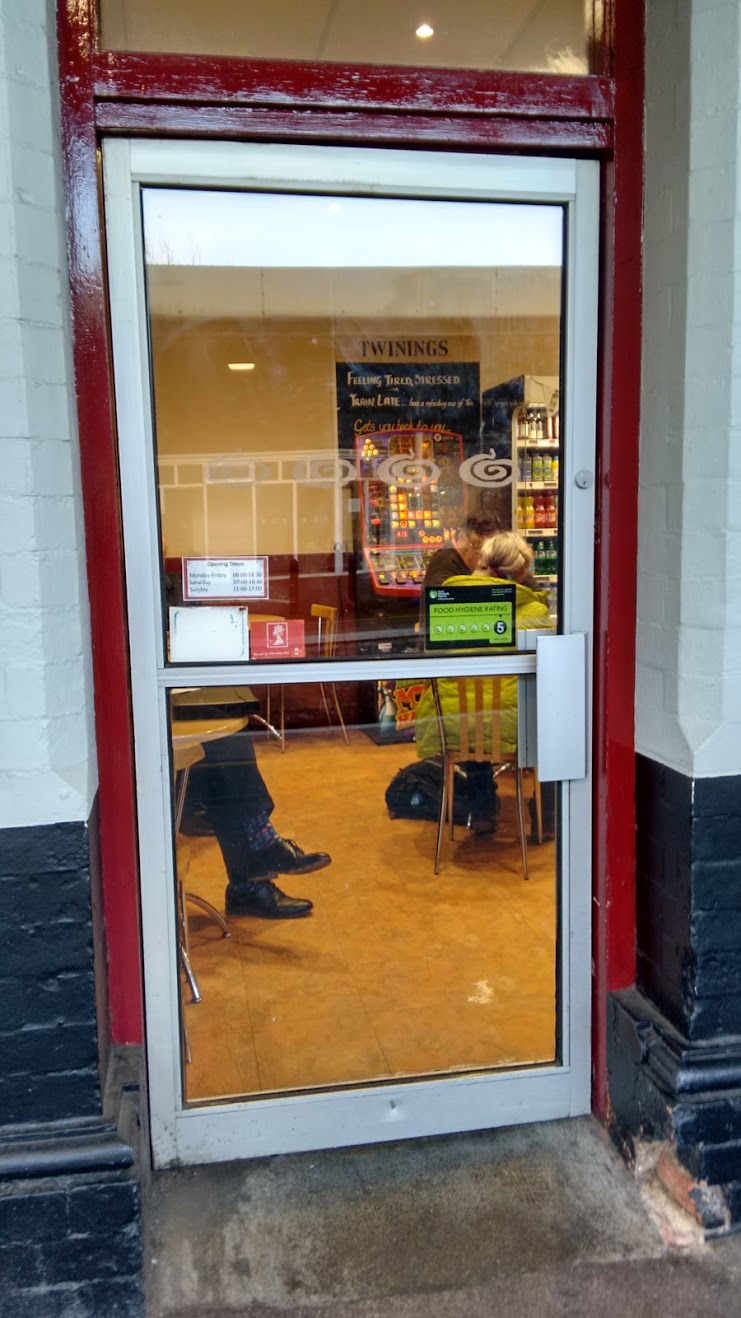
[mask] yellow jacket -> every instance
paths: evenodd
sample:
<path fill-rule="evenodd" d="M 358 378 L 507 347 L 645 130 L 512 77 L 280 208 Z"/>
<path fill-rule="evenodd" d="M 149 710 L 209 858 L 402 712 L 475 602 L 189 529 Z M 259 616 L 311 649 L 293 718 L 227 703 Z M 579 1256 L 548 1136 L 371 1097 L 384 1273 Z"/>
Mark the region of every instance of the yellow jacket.
<path fill-rule="evenodd" d="M 516 629 L 550 630 L 552 625 L 549 614 L 546 594 L 517 583 L 515 605 Z M 429 685 L 420 700 L 415 722 L 416 752 L 421 759 L 441 753 L 439 729 L 432 689 Z M 500 693 L 501 706 L 500 721 L 501 748 L 504 754 L 514 754 L 517 742 L 517 677 L 502 678 Z M 446 745 L 449 750 L 459 750 L 458 688 L 454 679 L 438 679 L 438 689 L 445 731 Z M 512 584 L 498 578 L 476 574 L 449 578 L 444 584 L 448 586 L 477 586 L 484 581 L 488 584 Z M 487 730 L 485 725 L 485 748 L 491 751 L 491 722 Z M 466 686 L 472 708 L 474 698 L 473 681 Z"/>

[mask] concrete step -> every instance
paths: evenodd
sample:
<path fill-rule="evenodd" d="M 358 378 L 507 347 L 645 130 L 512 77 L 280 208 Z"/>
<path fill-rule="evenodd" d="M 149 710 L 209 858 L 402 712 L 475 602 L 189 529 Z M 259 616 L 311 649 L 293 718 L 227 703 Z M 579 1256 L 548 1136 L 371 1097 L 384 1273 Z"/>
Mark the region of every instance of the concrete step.
<path fill-rule="evenodd" d="M 431 1318 L 435 1315 L 538 1315 L 601 1318 L 699 1314 L 741 1314 L 741 1239 L 708 1244 L 695 1222 L 669 1244 L 647 1196 L 595 1120 L 581 1118 L 504 1130 L 193 1168 L 155 1174 L 147 1197 L 145 1245 L 149 1318 L 273 1318 L 287 1314 L 319 1318 Z"/>

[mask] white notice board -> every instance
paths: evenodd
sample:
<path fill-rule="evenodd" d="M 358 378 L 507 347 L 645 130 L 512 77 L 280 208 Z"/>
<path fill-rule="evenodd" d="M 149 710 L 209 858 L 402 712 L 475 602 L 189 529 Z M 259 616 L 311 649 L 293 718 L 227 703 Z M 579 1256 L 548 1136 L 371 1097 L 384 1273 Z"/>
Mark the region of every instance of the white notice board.
<path fill-rule="evenodd" d="M 249 641 L 248 610 L 243 607 L 211 606 L 186 607 L 178 606 L 169 609 L 169 657 L 171 662 L 241 661 L 249 659 Z"/>

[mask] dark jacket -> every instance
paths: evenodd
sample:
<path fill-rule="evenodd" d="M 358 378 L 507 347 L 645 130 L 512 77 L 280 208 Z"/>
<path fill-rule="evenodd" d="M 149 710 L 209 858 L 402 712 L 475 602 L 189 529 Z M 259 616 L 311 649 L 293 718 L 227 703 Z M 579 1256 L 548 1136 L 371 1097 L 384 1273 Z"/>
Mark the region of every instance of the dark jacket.
<path fill-rule="evenodd" d="M 436 551 L 429 560 L 425 574 L 424 587 L 442 586 L 450 577 L 467 575 L 469 570 L 463 559 L 453 545 L 448 545 Z"/>

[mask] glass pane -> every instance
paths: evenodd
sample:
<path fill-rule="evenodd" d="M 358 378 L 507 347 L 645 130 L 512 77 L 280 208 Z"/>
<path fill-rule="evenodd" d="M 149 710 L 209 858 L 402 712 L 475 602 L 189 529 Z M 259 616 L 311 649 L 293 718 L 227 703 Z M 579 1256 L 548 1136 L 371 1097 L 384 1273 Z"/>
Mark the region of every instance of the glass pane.
<path fill-rule="evenodd" d="M 560 206 L 147 189 L 143 198 L 157 457 L 166 591 L 162 607 L 176 609 L 170 629 L 170 662 L 381 658 L 391 652 L 414 658 L 440 648 L 428 632 L 428 592 L 453 578 L 453 591 L 470 586 L 484 544 L 494 532 L 520 530 L 534 554 L 513 573 L 500 546 L 480 564 L 484 579 L 516 580 L 519 589 L 546 591 L 551 614 L 557 619 L 560 466 L 559 387 L 562 327 L 563 212 Z M 491 650 L 503 640 L 481 622 L 456 647 Z"/>
<path fill-rule="evenodd" d="M 282 59 L 393 65 L 521 70 L 579 74 L 589 72 L 588 58 L 601 3 L 582 0 L 432 0 L 427 6 L 411 5 L 400 0 L 377 0 L 370 10 L 351 0 L 276 0 L 271 4 L 241 0 L 214 0 L 206 7 L 197 0 L 100 0 L 102 47 L 111 49 L 235 56 L 253 59 Z"/>
<path fill-rule="evenodd" d="M 531 770 L 522 770 L 523 826 L 521 831 L 515 763 L 517 678 L 459 682 L 452 677 L 439 680 L 438 694 L 452 786 L 453 839 L 444 826 L 438 875 L 435 868 L 443 757 L 434 692 L 427 681 L 196 689 L 171 694 L 171 728 L 175 777 L 177 886 L 183 933 L 180 961 L 185 1097 L 190 1101 L 547 1063 L 557 1057 L 558 795 L 551 784 L 538 785 Z"/>

